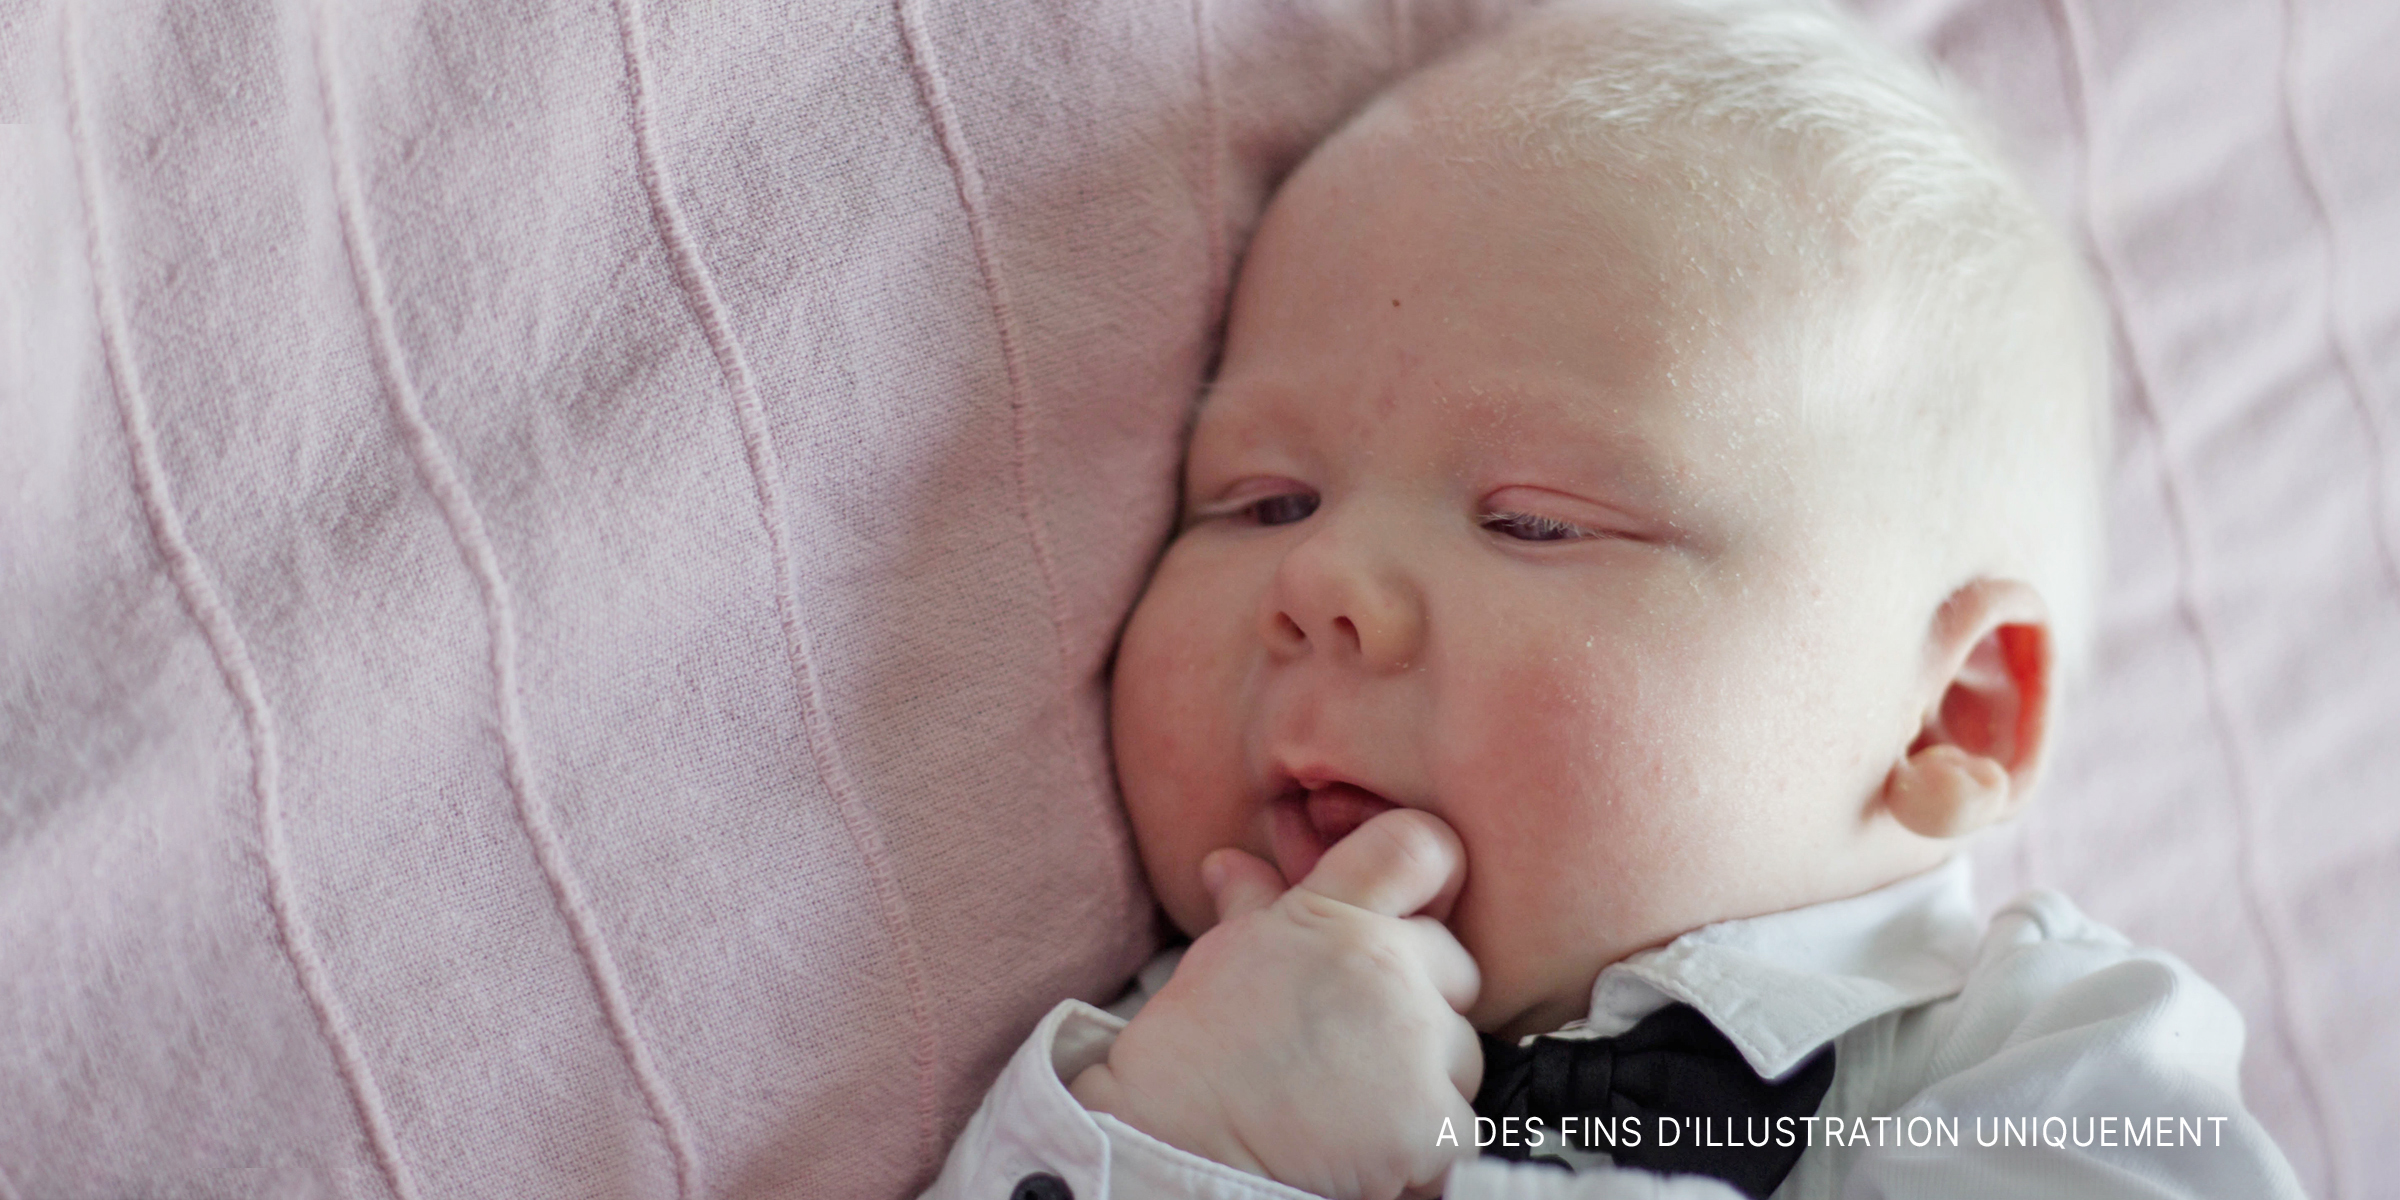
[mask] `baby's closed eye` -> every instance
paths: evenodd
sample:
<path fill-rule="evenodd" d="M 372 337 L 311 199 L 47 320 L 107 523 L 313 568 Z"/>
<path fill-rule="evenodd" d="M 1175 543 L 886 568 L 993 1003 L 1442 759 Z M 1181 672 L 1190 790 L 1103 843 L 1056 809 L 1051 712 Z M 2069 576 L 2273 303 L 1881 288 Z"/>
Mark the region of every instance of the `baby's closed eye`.
<path fill-rule="evenodd" d="M 1290 525 L 1304 520 L 1315 513 L 1321 505 L 1321 496 L 1308 485 L 1286 477 L 1260 476 L 1247 478 L 1219 490 L 1213 500 L 1194 503 L 1188 511 L 1187 524 L 1221 521 L 1265 527 Z"/>
<path fill-rule="evenodd" d="M 1484 528 L 1517 540 L 1534 542 L 1576 540 L 1599 536 L 1595 532 L 1573 523 L 1544 515 L 1515 512 L 1495 512 L 1483 516 L 1479 523 Z"/>

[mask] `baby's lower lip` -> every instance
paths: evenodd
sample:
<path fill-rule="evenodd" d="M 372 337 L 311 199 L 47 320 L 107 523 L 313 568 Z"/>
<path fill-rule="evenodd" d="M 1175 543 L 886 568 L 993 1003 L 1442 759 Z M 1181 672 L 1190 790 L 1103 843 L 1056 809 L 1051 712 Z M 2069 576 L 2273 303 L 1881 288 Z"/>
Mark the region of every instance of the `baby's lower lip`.
<path fill-rule="evenodd" d="M 1334 784 L 1307 791 L 1294 789 L 1276 798 L 1271 807 L 1272 844 L 1276 865 L 1289 885 L 1304 880 L 1327 850 L 1376 815 L 1398 806 L 1367 790 L 1347 784 Z"/>

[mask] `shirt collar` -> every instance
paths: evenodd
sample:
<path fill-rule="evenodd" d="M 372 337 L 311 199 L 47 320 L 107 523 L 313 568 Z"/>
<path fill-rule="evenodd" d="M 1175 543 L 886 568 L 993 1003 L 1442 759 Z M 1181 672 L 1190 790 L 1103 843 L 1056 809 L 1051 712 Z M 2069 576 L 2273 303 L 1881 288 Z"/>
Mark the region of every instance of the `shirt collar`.
<path fill-rule="evenodd" d="M 1660 1007 L 1679 1001 L 1695 1007 L 1728 1037 L 1760 1076 L 1779 1079 L 1824 1044 L 1869 1019 L 1955 993 L 1962 986 L 1978 939 L 1968 862 L 1959 855 L 1941 866 L 1860 896 L 1701 927 L 1657 949 L 1640 952 L 1604 969 L 1596 981 L 1589 1016 L 1558 1031 L 1564 1037 L 1613 1037 Z"/>

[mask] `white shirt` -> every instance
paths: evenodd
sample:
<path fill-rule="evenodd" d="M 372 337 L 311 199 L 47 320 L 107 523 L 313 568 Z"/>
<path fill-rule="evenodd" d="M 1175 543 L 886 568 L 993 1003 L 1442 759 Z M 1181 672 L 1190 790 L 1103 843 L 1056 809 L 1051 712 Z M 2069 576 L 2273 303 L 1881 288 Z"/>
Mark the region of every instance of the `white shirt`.
<path fill-rule="evenodd" d="M 1796 1134 L 1807 1147 L 1774 1199 L 1937 1197 L 2301 1197 L 2286 1160 L 2238 1099 L 2242 1022 L 2232 1003 L 2171 954 L 2135 947 L 2052 892 L 2027 892 L 1978 931 L 1965 859 L 1863 896 L 1705 927 L 1604 969 L 1587 1015 L 1558 1036 L 1613 1036 L 1667 1003 L 1686 1002 L 1711 1019 L 1763 1077 L 1780 1077 L 1830 1041 L 1837 1073 L 1815 1119 Z M 1055 1174 L 1078 1200 L 1135 1200 L 1152 1196 L 1298 1199 L 1307 1193 L 1190 1155 L 1076 1103 L 1064 1082 L 1104 1059 L 1125 1018 L 1070 1000 L 1052 1009 L 1009 1063 L 961 1137 L 926 1200 L 1005 1200 L 1027 1175 Z M 1709 1176 L 1663 1176 L 1598 1163 L 1577 1173 L 1483 1157 L 1454 1168 L 1445 1194 L 1458 1200 L 1552 1197 L 1562 1200 L 1740 1200 L 1740 1193 Z M 1131 1008 L 1165 982 L 1172 958 L 1146 967 Z M 1681 1136 L 1729 1137 L 1686 1127 Z"/>

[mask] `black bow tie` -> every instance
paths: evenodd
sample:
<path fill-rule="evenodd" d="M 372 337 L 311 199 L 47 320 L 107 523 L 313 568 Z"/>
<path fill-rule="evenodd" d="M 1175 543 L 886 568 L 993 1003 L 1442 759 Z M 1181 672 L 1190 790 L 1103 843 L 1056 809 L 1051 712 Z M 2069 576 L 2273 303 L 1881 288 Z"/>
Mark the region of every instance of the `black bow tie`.
<path fill-rule="evenodd" d="M 1473 1105 L 1478 1115 L 1498 1121 L 1515 1117 L 1521 1130 L 1531 1118 L 1553 1146 L 1562 1133 L 1579 1133 L 1602 1121 L 1621 1132 L 1630 1121 L 1638 1131 L 1638 1140 L 1619 1137 L 1619 1144 L 1578 1136 L 1585 1148 L 1606 1151 L 1615 1163 L 1665 1173 L 1695 1173 L 1718 1177 L 1756 1200 L 1771 1193 L 1805 1150 L 1809 1133 L 1796 1119 L 1813 1115 L 1835 1076 L 1833 1048 L 1828 1044 L 1777 1084 L 1756 1075 L 1735 1046 L 1698 1011 L 1681 1003 L 1660 1009 L 1616 1037 L 1586 1039 L 1542 1037 L 1525 1046 L 1483 1034 L 1484 1075 Z M 1529 1146 L 1494 1143 L 1482 1152 L 1523 1161 L 1535 1152 Z M 1776 1122 L 1779 1117 L 1795 1118 L 1793 1125 L 1769 1134 Z M 1673 1143 L 1660 1145 L 1662 1131 Z M 1563 1166 L 1556 1158 L 1535 1158 Z"/>

